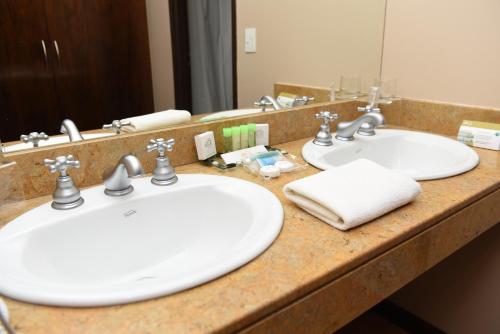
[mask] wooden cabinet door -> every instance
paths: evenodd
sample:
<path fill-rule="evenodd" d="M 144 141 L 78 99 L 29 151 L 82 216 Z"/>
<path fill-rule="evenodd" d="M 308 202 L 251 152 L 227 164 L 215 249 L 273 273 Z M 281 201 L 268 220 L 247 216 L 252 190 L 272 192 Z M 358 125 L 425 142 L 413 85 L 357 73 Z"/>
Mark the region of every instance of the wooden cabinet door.
<path fill-rule="evenodd" d="M 50 56 L 49 44 L 43 0 L 1 0 L 0 5 L 0 140 L 5 141 L 19 140 L 19 136 L 34 131 L 43 131 L 49 134 L 59 133 L 60 117 L 58 110 L 58 103 L 55 91 L 53 72 L 53 60 Z"/>
<path fill-rule="evenodd" d="M 45 5 L 52 52 L 56 53 L 57 64 L 55 67 L 57 90 L 63 115 L 74 120 L 80 130 L 96 129 L 113 120 L 153 112 L 153 99 L 145 0 L 45 0 Z"/>

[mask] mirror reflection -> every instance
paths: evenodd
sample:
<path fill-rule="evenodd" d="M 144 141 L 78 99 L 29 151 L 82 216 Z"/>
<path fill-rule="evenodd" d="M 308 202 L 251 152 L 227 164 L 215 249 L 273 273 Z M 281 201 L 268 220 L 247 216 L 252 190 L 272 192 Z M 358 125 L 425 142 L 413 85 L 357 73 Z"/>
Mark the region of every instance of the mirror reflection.
<path fill-rule="evenodd" d="M 150 0 L 2 0 L 0 5 L 0 138 L 5 153 L 45 146 L 117 135 L 128 132 L 153 130 L 193 122 L 206 122 L 262 112 L 268 112 L 337 99 L 353 99 L 361 97 L 380 75 L 385 0 Z"/>

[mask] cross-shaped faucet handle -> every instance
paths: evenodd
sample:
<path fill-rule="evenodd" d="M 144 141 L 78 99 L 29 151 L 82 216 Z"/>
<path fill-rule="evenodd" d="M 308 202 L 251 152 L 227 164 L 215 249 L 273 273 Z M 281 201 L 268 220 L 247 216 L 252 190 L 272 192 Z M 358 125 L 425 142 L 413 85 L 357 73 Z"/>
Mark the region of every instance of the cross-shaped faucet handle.
<path fill-rule="evenodd" d="M 157 139 L 151 139 L 149 144 L 147 146 L 147 151 L 150 152 L 157 150 L 158 151 L 160 156 L 163 157 L 166 151 L 170 152 L 173 151 L 173 147 L 176 141 L 172 138 L 167 140 L 162 139 L 164 138 L 159 138 Z"/>
<path fill-rule="evenodd" d="M 122 127 L 125 126 L 131 125 L 131 121 L 127 121 L 113 120 L 111 124 L 104 124 L 102 128 L 108 130 L 113 130 L 116 134 L 120 134 L 121 130 Z"/>
<path fill-rule="evenodd" d="M 318 113 L 315 116 L 316 119 L 322 119 L 324 124 L 328 124 L 331 121 L 333 121 L 341 117 L 338 114 L 329 112 L 330 111 L 322 111 Z"/>
<path fill-rule="evenodd" d="M 79 168 L 81 163 L 77 160 L 75 160 L 73 155 L 69 155 L 67 156 L 59 156 L 54 159 L 44 159 L 44 165 L 46 165 L 51 173 L 60 172 L 62 177 L 63 176 L 67 176 L 66 170 L 71 167 L 75 168 Z"/>
<path fill-rule="evenodd" d="M 25 143 L 32 143 L 34 147 L 38 147 L 39 145 L 39 141 L 44 140 L 48 140 L 49 138 L 49 136 L 43 132 L 37 133 L 39 132 L 32 132 L 28 135 L 22 135 L 20 136 L 20 140 Z"/>

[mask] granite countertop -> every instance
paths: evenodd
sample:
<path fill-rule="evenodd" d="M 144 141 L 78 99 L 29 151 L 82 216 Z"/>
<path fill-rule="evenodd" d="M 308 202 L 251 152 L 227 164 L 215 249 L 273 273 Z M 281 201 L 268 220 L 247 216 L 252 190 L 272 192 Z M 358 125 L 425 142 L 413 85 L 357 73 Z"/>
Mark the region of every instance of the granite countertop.
<path fill-rule="evenodd" d="M 11 314 L 11 322 L 20 333 L 154 333 L 158 332 L 195 333 L 218 331 L 228 332 L 241 329 L 310 293 L 421 232 L 470 204 L 500 188 L 500 153 L 477 148 L 481 163 L 473 170 L 462 175 L 440 180 L 422 182 L 422 193 L 416 201 L 362 226 L 347 232 L 337 230 L 299 209 L 284 197 L 281 190 L 287 182 L 320 172 L 313 167 L 269 181 L 263 180 L 250 174 L 240 167 L 225 172 L 197 163 L 176 167 L 177 173 L 204 173 L 236 177 L 252 181 L 266 187 L 279 197 L 284 207 L 285 219 L 282 231 L 270 248 L 250 263 L 225 276 L 200 286 L 169 296 L 147 301 L 118 306 L 94 308 L 60 308 L 27 304 L 5 298 Z M 50 200 L 48 196 L 4 206 L 0 213 L 0 226 L 25 211 Z M 300 161 L 300 149 L 308 139 L 304 139 L 277 146 L 297 156 Z"/>

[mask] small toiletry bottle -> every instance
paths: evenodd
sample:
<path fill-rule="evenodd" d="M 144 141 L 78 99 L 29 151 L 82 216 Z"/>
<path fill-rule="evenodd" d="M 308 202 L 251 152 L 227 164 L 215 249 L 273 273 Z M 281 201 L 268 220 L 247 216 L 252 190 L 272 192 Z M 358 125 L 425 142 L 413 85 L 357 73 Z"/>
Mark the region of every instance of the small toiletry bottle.
<path fill-rule="evenodd" d="M 247 148 L 249 147 L 248 138 L 248 125 L 241 125 L 240 128 L 241 133 L 240 136 L 240 148 L 242 149 Z"/>
<path fill-rule="evenodd" d="M 240 135 L 241 133 L 239 125 L 234 127 L 232 127 L 232 150 L 235 151 L 240 150 L 240 144 L 241 140 Z"/>
<path fill-rule="evenodd" d="M 269 144 L 269 124 L 256 124 L 256 145 L 261 145 L 268 146 Z"/>
<path fill-rule="evenodd" d="M 256 125 L 255 123 L 252 123 L 248 124 L 248 147 L 254 147 L 256 144 L 255 139 Z"/>
<path fill-rule="evenodd" d="M 232 147 L 232 128 L 223 128 L 223 140 L 224 138 L 223 145 L 224 145 L 223 149 L 224 153 L 230 152 L 233 150 Z"/>

